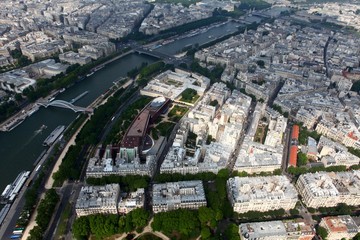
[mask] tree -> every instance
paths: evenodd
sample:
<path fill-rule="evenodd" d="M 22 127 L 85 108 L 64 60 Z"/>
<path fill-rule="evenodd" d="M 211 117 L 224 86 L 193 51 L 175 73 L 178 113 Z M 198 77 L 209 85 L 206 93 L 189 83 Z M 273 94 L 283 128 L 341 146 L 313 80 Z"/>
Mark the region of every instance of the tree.
<path fill-rule="evenodd" d="M 15 100 L 19 102 L 19 101 L 23 100 L 23 98 L 21 94 L 20 93 L 16 93 L 18 94 L 15 94 Z"/>
<path fill-rule="evenodd" d="M 299 209 L 298 211 L 295 207 L 294 209 L 290 209 L 290 213 L 292 216 L 296 216 L 299 215 Z"/>
<path fill-rule="evenodd" d="M 298 159 L 297 160 L 297 167 L 303 166 L 307 164 L 308 160 L 306 154 L 305 154 L 301 152 L 300 151 L 297 155 Z"/>
<path fill-rule="evenodd" d="M 205 227 L 201 229 L 201 238 L 205 240 L 205 239 L 209 239 L 211 235 L 210 229 L 207 227 Z"/>
<path fill-rule="evenodd" d="M 233 223 L 231 223 L 228 227 L 225 232 L 225 234 L 228 240 L 240 240 L 239 231 L 239 230 L 238 226 Z"/>
<path fill-rule="evenodd" d="M 352 210 L 352 208 L 346 204 L 344 203 L 340 203 L 336 206 L 336 210 L 335 211 L 340 215 L 347 215 L 351 214 Z"/>
<path fill-rule="evenodd" d="M 212 100 L 210 103 L 210 105 L 216 107 L 218 105 L 218 101 L 215 99 L 216 100 Z"/>
<path fill-rule="evenodd" d="M 141 208 L 137 208 L 135 209 L 128 214 L 131 214 L 132 221 L 133 225 L 137 228 L 142 228 L 146 226 L 150 215 L 145 209 Z"/>
<path fill-rule="evenodd" d="M 265 68 L 265 62 L 263 60 L 259 60 L 255 62 L 257 63 L 257 65 L 261 68 Z"/>
<path fill-rule="evenodd" d="M 358 235 L 357 233 L 353 239 L 354 240 L 360 240 L 360 233 L 358 233 Z"/>
<path fill-rule="evenodd" d="M 317 234 L 324 240 L 326 240 L 326 239 L 328 235 L 328 234 L 327 230 L 323 227 L 319 226 L 317 230 Z"/>
<path fill-rule="evenodd" d="M 43 233 L 42 229 L 38 226 L 36 226 L 32 229 L 31 229 L 29 233 L 31 235 L 26 239 L 33 240 L 42 240 L 43 238 Z"/>
<path fill-rule="evenodd" d="M 90 229 L 88 217 L 86 217 L 82 216 L 82 217 L 76 219 L 73 224 L 72 228 L 72 232 L 76 239 L 80 239 L 85 238 L 90 235 Z"/>
<path fill-rule="evenodd" d="M 200 221 L 201 225 L 206 226 L 204 225 L 209 226 L 213 228 L 216 226 L 216 220 L 215 222 L 216 217 L 215 215 L 215 211 L 209 208 L 205 207 L 200 207 L 198 211 L 198 217 Z"/>

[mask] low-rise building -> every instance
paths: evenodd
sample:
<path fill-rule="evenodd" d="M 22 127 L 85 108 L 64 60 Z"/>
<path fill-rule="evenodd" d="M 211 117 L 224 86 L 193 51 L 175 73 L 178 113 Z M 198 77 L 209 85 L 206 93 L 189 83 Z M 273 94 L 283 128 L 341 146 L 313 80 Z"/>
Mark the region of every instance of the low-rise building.
<path fill-rule="evenodd" d="M 227 191 L 230 202 L 235 212 L 242 213 L 250 211 L 260 211 L 262 212 L 282 208 L 286 210 L 294 208 L 298 199 L 296 190 L 287 177 L 283 176 L 269 176 L 265 177 L 236 177 L 228 179 L 227 184 Z"/>
<path fill-rule="evenodd" d="M 74 51 L 68 51 L 70 52 L 63 53 L 59 55 L 59 57 L 60 61 L 65 62 L 72 64 L 78 64 L 83 65 L 87 64 L 91 62 L 91 58 L 87 56 L 82 56 L 78 53 L 72 52 Z"/>
<path fill-rule="evenodd" d="M 0 74 L 0 88 L 4 90 L 18 93 L 22 93 L 25 89 L 31 86 L 31 87 L 35 88 L 36 86 L 36 80 L 33 79 L 29 77 L 29 76 L 24 70 L 20 69 L 16 69 L 6 73 Z"/>
<path fill-rule="evenodd" d="M 190 181 L 171 182 L 160 184 L 153 184 L 152 201 L 152 207 L 154 213 L 167 211 L 174 210 L 181 208 L 192 209 L 197 209 L 202 206 L 206 206 L 207 202 L 206 201 L 204 189 L 202 181 L 198 180 Z"/>
<path fill-rule="evenodd" d="M 260 222 L 244 223 L 239 225 L 239 233 L 241 240 L 253 240 L 257 239 L 266 240 L 312 240 L 315 234 L 311 226 L 300 219 L 296 220 L 290 220 L 276 221 Z"/>
<path fill-rule="evenodd" d="M 325 217 L 321 219 L 320 226 L 326 229 L 328 236 L 325 238 L 328 240 L 335 240 L 344 239 L 348 240 L 353 239 L 353 238 L 359 231 L 359 227 L 351 216 L 347 215 L 344 215 L 340 216 L 335 216 Z"/>
<path fill-rule="evenodd" d="M 106 214 L 118 214 L 118 208 L 117 208 L 120 190 L 120 186 L 117 184 L 109 184 L 104 186 L 83 186 L 79 194 L 75 207 L 76 213 L 78 217 L 93 214 L 103 213 Z"/>
<path fill-rule="evenodd" d="M 189 88 L 195 90 L 199 96 L 202 96 L 210 84 L 210 80 L 203 76 L 193 73 L 178 69 L 175 69 L 175 71 L 168 70 L 162 73 L 157 76 L 146 85 L 140 92 L 141 94 L 153 97 L 157 97 L 162 96 L 170 99 L 174 101 L 180 101 L 181 95 L 182 92 Z M 188 102 L 184 104 L 189 104 Z"/>

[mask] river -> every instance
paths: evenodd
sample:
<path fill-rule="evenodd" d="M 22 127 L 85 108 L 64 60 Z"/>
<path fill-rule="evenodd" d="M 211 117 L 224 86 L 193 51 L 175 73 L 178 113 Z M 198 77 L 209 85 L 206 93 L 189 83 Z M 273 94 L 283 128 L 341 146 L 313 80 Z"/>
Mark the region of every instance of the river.
<path fill-rule="evenodd" d="M 12 182 L 22 170 L 33 170 L 33 164 L 44 149 L 42 145 L 45 138 L 59 125 L 68 125 L 79 115 L 71 110 L 53 107 L 43 108 L 43 107 L 31 116 L 27 118 L 24 122 L 10 132 L 0 132 L 0 192 L 6 187 L 6 185 Z M 151 63 L 157 60 L 149 56 L 134 54 L 130 54 L 106 66 L 89 77 L 71 87 L 59 95 L 55 98 L 69 101 L 84 92 L 89 91 L 85 96 L 78 100 L 75 104 L 83 107 L 87 106 L 103 93 L 106 92 L 113 83 L 126 75 L 128 71 L 135 67 L 139 67 L 144 62 Z M 48 126 L 45 130 L 39 131 L 42 125 Z"/>
<path fill-rule="evenodd" d="M 184 47 L 197 44 L 201 45 L 214 40 L 217 38 L 236 32 L 241 25 L 243 24 L 230 21 L 232 22 L 227 22 L 211 28 L 206 31 L 202 32 L 202 31 L 194 36 L 190 36 L 178 39 L 173 42 L 164 45 L 155 49 L 155 51 L 171 55 L 181 52 Z"/>
<path fill-rule="evenodd" d="M 24 121 L 23 123 L 10 132 L 0 132 L 0 161 L 1 165 L 0 172 L 0 193 L 9 184 L 13 182 L 17 175 L 24 170 L 32 170 L 35 161 L 44 149 L 42 145 L 45 138 L 59 125 L 69 125 L 78 115 L 70 110 L 52 107 L 46 108 L 42 108 Z M 89 77 L 78 83 L 57 96 L 56 99 L 60 99 L 69 101 L 86 91 L 90 92 L 74 104 L 83 107 L 88 105 L 113 85 L 113 82 L 125 76 L 128 71 L 139 66 L 144 62 L 152 63 L 156 60 L 149 56 L 134 54 L 130 54 L 106 66 Z M 190 44 L 203 44 L 207 42 L 236 31 L 240 23 L 229 22 L 219 26 L 211 28 L 205 32 L 202 32 L 196 35 L 182 38 L 161 47 L 156 50 L 168 54 L 174 54 Z M 42 125 L 47 125 L 46 129 L 39 131 Z"/>

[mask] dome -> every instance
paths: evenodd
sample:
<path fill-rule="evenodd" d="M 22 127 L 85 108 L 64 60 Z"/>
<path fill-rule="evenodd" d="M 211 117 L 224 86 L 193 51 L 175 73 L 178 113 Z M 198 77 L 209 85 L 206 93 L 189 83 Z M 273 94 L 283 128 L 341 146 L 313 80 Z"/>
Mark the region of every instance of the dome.
<path fill-rule="evenodd" d="M 150 107 L 155 108 L 157 108 L 163 105 L 166 100 L 165 97 L 161 96 L 162 97 L 158 97 L 153 100 L 150 105 Z"/>

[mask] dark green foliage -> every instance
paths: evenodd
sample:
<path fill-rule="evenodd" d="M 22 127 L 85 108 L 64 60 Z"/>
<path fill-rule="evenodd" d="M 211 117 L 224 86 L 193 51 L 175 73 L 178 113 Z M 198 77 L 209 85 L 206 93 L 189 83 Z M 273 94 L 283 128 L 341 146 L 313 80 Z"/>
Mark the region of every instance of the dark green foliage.
<path fill-rule="evenodd" d="M 250 221 L 248 220 L 255 221 L 262 221 L 267 218 L 270 219 L 284 216 L 286 213 L 284 209 L 278 209 L 276 210 L 271 210 L 266 212 L 250 211 L 245 213 L 239 214 L 238 215 L 238 219 L 242 220 L 243 221 Z"/>
<path fill-rule="evenodd" d="M 80 114 L 66 129 L 63 135 L 65 139 L 69 139 L 79 128 L 84 121 L 86 120 L 87 116 L 84 114 Z"/>
<path fill-rule="evenodd" d="M 196 101 L 197 98 L 195 97 L 198 97 L 197 92 L 196 90 L 189 88 L 185 89 L 181 94 L 182 98 L 181 97 L 181 101 L 192 103 Z"/>
<path fill-rule="evenodd" d="M 350 215 L 356 208 L 352 206 L 350 206 L 344 203 L 340 203 L 335 207 L 321 207 L 317 210 L 323 214 L 332 215 Z"/>
<path fill-rule="evenodd" d="M 89 218 L 85 216 L 83 216 L 81 217 L 76 219 L 72 227 L 72 232 L 74 236 L 78 239 L 84 238 L 89 235 L 91 231 L 90 230 Z"/>
<path fill-rule="evenodd" d="M 360 233 L 358 233 L 358 235 L 357 233 L 353 239 L 354 240 L 360 240 Z"/>
<path fill-rule="evenodd" d="M 289 172 L 287 173 L 297 176 L 306 173 L 313 173 L 321 171 L 332 172 L 339 172 L 346 171 L 346 166 L 341 166 L 341 165 L 339 166 L 334 166 L 326 167 L 320 166 L 309 168 L 309 169 L 305 167 L 296 167 L 290 166 L 287 171 Z"/>
<path fill-rule="evenodd" d="M 150 216 L 148 212 L 142 208 L 136 208 L 125 216 L 119 216 L 115 214 L 99 214 L 84 216 L 76 219 L 72 227 L 73 229 L 72 231 L 74 236 L 78 239 L 87 239 L 90 234 L 96 236 L 97 239 L 103 239 L 118 233 L 130 232 L 136 229 L 140 230 L 144 228 L 147 224 Z"/>
<path fill-rule="evenodd" d="M 197 211 L 194 211 L 186 209 L 180 209 L 171 211 L 155 214 L 153 224 L 152 222 L 152 227 L 154 231 L 160 231 L 164 233 L 170 237 L 174 231 L 180 233 L 184 237 L 188 239 L 192 236 L 196 236 L 200 229 L 200 223 L 197 216 Z"/>
<path fill-rule="evenodd" d="M 172 71 L 174 69 L 174 65 L 168 64 L 163 63 L 165 62 L 156 62 L 152 64 L 147 66 L 143 66 L 139 71 L 138 79 L 137 81 L 139 86 L 144 86 L 151 80 L 151 76 L 152 76 L 161 72 L 167 70 L 171 69 Z"/>
<path fill-rule="evenodd" d="M 294 209 L 290 209 L 290 214 L 295 217 L 299 215 L 300 211 L 299 213 L 299 209 L 298 211 L 295 207 Z"/>
<path fill-rule="evenodd" d="M 159 134 L 160 135 L 166 137 L 168 137 L 171 133 L 171 132 L 173 129 L 175 125 L 174 123 L 170 122 L 162 122 L 156 126 L 156 129 Z"/>
<path fill-rule="evenodd" d="M 287 112 L 283 112 L 282 108 L 279 106 L 275 104 L 273 104 L 272 108 L 281 114 L 285 117 L 287 118 L 289 115 L 289 113 Z"/>
<path fill-rule="evenodd" d="M 42 240 L 43 238 L 43 233 L 44 233 L 42 229 L 38 226 L 35 226 L 34 228 L 29 231 L 29 237 L 26 239 L 31 240 Z"/>
<path fill-rule="evenodd" d="M 360 157 L 360 149 L 356 149 L 351 147 L 348 147 L 348 151 L 352 154 L 358 157 Z"/>
<path fill-rule="evenodd" d="M 175 105 L 170 111 L 168 114 L 168 118 L 169 117 L 171 121 L 177 122 L 185 115 L 188 110 L 188 108 L 187 107 L 183 107 L 181 106 Z"/>
<path fill-rule="evenodd" d="M 308 161 L 307 157 L 305 153 L 299 152 L 297 155 L 297 167 L 300 167 L 306 165 Z"/>
<path fill-rule="evenodd" d="M 211 107 L 212 106 L 216 107 L 218 105 L 218 101 L 216 99 L 210 102 Z"/>
<path fill-rule="evenodd" d="M 143 62 L 141 66 L 139 67 L 141 68 L 136 67 L 128 72 L 127 75 L 127 76 L 131 78 L 135 78 L 140 72 L 143 68 L 145 68 L 148 64 L 147 62 Z"/>
<path fill-rule="evenodd" d="M 15 101 L 5 101 L 0 104 L 0 122 L 4 121 L 5 120 L 17 111 L 20 109 Z"/>
<path fill-rule="evenodd" d="M 105 176 L 101 178 L 94 178 L 90 177 L 86 179 L 86 183 L 90 185 L 103 185 L 107 184 L 116 183 L 120 184 L 120 188 L 125 191 L 134 191 L 138 188 L 146 188 L 150 182 L 150 178 L 147 176 L 133 175 L 129 175 L 125 177 L 124 176 L 114 175 L 108 175 L 110 176 Z"/>
<path fill-rule="evenodd" d="M 239 228 L 236 224 L 232 223 L 227 227 L 227 228 L 225 232 L 225 234 L 228 240 L 240 240 L 239 232 Z"/>
<path fill-rule="evenodd" d="M 45 232 L 47 228 L 52 216 L 57 203 L 59 201 L 59 197 L 56 192 L 55 189 L 51 189 L 46 192 L 45 197 L 40 203 L 38 207 L 38 214 L 35 219 L 38 226 L 31 231 L 30 234 L 30 239 L 42 239 L 42 236 Z"/>
<path fill-rule="evenodd" d="M 209 69 L 201 67 L 199 63 L 197 61 L 193 61 L 190 67 L 191 71 L 196 72 L 207 77 L 211 80 L 211 83 L 219 82 L 223 71 L 224 71 L 224 68 L 222 66 L 218 65 L 216 65 L 216 67 L 210 71 Z"/>
<path fill-rule="evenodd" d="M 259 60 L 255 62 L 257 63 L 257 65 L 261 68 L 265 68 L 265 62 L 263 60 Z"/>
<path fill-rule="evenodd" d="M 313 138 L 318 142 L 320 138 L 322 136 L 315 131 L 308 131 L 306 127 L 302 127 L 302 126 L 300 123 L 299 139 L 298 139 L 300 144 L 305 145 L 307 144 L 308 137 L 312 137 Z"/>
<path fill-rule="evenodd" d="M 317 233 L 323 240 L 327 240 L 326 239 L 328 235 L 327 230 L 324 228 L 320 226 L 319 225 L 317 229 Z"/>
<path fill-rule="evenodd" d="M 30 59 L 22 54 L 21 50 L 17 49 L 15 49 L 11 51 L 10 54 L 13 58 L 17 60 L 17 67 L 21 67 L 31 64 L 31 63 Z"/>
<path fill-rule="evenodd" d="M 212 142 L 216 140 L 216 139 L 213 138 L 212 135 L 208 135 L 207 137 L 206 144 L 208 145 Z"/>
<path fill-rule="evenodd" d="M 139 75 L 140 73 L 140 78 L 144 78 L 149 77 L 153 74 L 160 71 L 161 69 L 165 67 L 165 63 L 163 62 L 158 62 L 145 66 L 140 70 Z"/>

